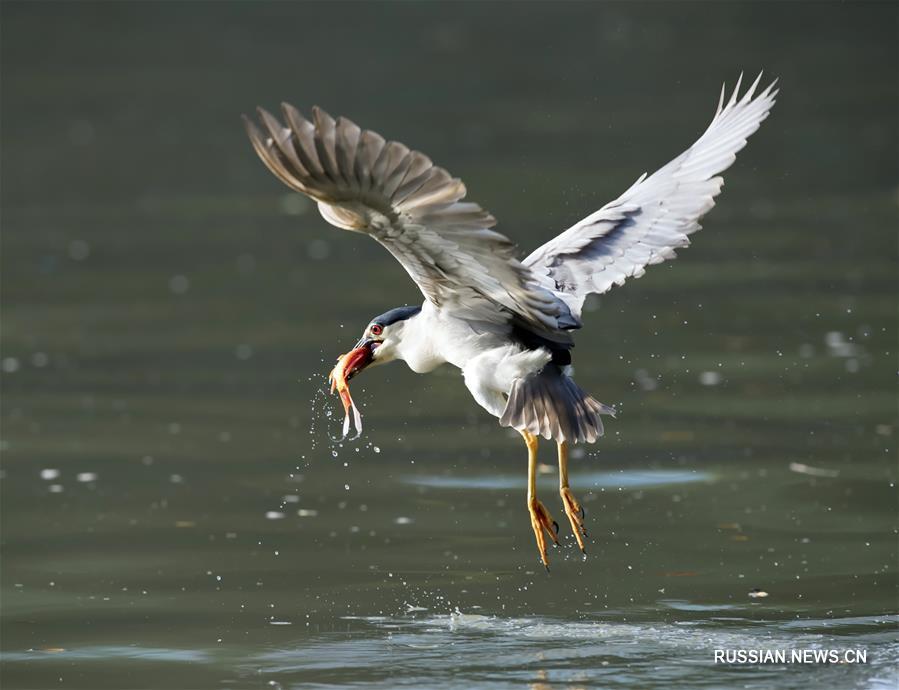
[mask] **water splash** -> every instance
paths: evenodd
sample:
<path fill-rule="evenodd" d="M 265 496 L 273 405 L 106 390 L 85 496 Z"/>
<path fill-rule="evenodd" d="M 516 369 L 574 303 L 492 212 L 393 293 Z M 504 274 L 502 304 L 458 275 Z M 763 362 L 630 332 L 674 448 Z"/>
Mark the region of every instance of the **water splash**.
<path fill-rule="evenodd" d="M 333 397 L 324 385 L 318 385 L 314 390 L 310 403 L 309 431 L 310 439 L 310 446 L 313 451 L 321 449 L 323 442 L 334 460 L 340 459 L 341 453 L 345 448 L 352 447 L 357 453 L 361 450 L 370 450 L 374 453 L 380 453 L 381 449 L 370 441 L 365 441 L 361 443 L 351 443 L 359 439 L 360 434 L 350 437 L 331 434 L 330 427 L 332 420 L 337 420 L 342 412 L 337 403 L 338 398 Z M 318 377 L 309 377 L 310 382 L 318 382 Z M 361 422 L 356 427 L 360 428 Z M 344 428 L 347 420 L 345 419 Z M 323 424 L 326 428 L 322 429 Z"/>

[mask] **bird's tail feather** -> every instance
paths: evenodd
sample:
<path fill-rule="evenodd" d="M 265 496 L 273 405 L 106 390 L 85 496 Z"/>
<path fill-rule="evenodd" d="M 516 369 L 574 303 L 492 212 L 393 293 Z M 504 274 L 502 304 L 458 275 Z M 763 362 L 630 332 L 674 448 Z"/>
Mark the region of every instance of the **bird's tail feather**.
<path fill-rule="evenodd" d="M 565 441 L 572 443 L 584 442 L 593 443 L 603 434 L 603 426 L 600 415 L 607 414 L 614 415 L 614 409 L 596 400 L 584 391 L 557 365 L 550 363 L 537 373 L 524 378 L 516 379 L 509 394 L 505 409 L 500 419 L 500 424 L 560 442 Z"/>

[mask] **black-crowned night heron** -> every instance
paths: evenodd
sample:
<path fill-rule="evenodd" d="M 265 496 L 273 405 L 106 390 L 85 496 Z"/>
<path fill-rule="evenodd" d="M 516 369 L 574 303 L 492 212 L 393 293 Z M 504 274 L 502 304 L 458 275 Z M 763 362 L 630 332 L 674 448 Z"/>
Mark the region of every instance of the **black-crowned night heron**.
<path fill-rule="evenodd" d="M 348 377 L 370 365 L 403 359 L 414 372 L 426 373 L 447 362 L 460 369 L 467 387 L 478 404 L 524 437 L 528 452 L 527 506 L 543 565 L 547 565 L 546 536 L 558 544 L 558 525 L 536 495 L 538 436 L 557 442 L 561 502 L 580 548 L 584 551 L 584 511 L 569 489 L 567 462 L 569 443 L 594 443 L 604 430 L 600 415 L 614 412 L 582 390 L 570 376 L 572 334 L 580 326 L 585 297 L 642 275 L 646 267 L 675 257 L 675 249 L 689 245 L 689 235 L 700 229 L 699 219 L 711 209 L 724 181 L 717 175 L 728 167 L 771 110 L 776 94 L 773 83 L 754 98 L 760 78 L 740 97 L 740 82 L 727 102 L 723 88 L 715 116 L 704 134 L 687 150 L 649 177 L 645 173 L 625 193 L 520 260 L 513 242 L 493 229 L 496 220 L 476 203 L 464 201 L 466 186 L 422 154 L 313 107 L 311 122 L 289 104 L 282 104 L 284 124 L 263 109 L 258 110 L 262 130 L 245 117 L 249 137 L 262 161 L 283 183 L 315 200 L 322 216 L 334 226 L 372 236 L 400 262 L 425 296 L 422 306 L 394 308 L 371 320 L 353 351 L 343 359 Z"/>

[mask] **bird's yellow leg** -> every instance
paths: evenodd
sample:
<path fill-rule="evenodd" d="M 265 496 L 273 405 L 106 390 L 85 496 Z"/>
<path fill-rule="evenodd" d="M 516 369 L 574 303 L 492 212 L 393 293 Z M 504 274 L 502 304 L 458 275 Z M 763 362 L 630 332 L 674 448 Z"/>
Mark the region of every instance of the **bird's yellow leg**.
<path fill-rule="evenodd" d="M 584 525 L 584 510 L 572 494 L 569 488 L 568 471 L 568 445 L 565 441 L 558 443 L 559 474 L 560 482 L 560 493 L 565 511 L 581 551 L 586 555 L 584 544 L 584 539 L 587 535 Z"/>
<path fill-rule="evenodd" d="M 534 532 L 543 565 L 548 569 L 548 560 L 546 550 L 546 541 L 544 533 L 544 529 L 554 543 L 558 544 L 559 525 L 554 521 L 545 507 L 536 497 L 537 455 L 538 443 L 538 437 L 526 431 L 520 431 L 528 448 L 528 483 L 527 502 L 532 528 Z"/>

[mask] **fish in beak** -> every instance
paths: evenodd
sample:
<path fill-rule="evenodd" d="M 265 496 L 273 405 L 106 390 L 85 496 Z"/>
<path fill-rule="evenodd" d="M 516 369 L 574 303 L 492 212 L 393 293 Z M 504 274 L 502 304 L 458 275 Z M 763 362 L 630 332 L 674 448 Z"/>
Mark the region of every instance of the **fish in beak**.
<path fill-rule="evenodd" d="M 345 412 L 341 440 L 346 439 L 349 433 L 352 418 L 357 434 L 350 440 L 360 437 L 362 430 L 361 414 L 351 398 L 348 381 L 370 364 L 373 358 L 373 351 L 376 344 L 372 339 L 362 338 L 351 351 L 340 356 L 329 375 L 332 393 L 336 390 L 340 396 Z"/>

